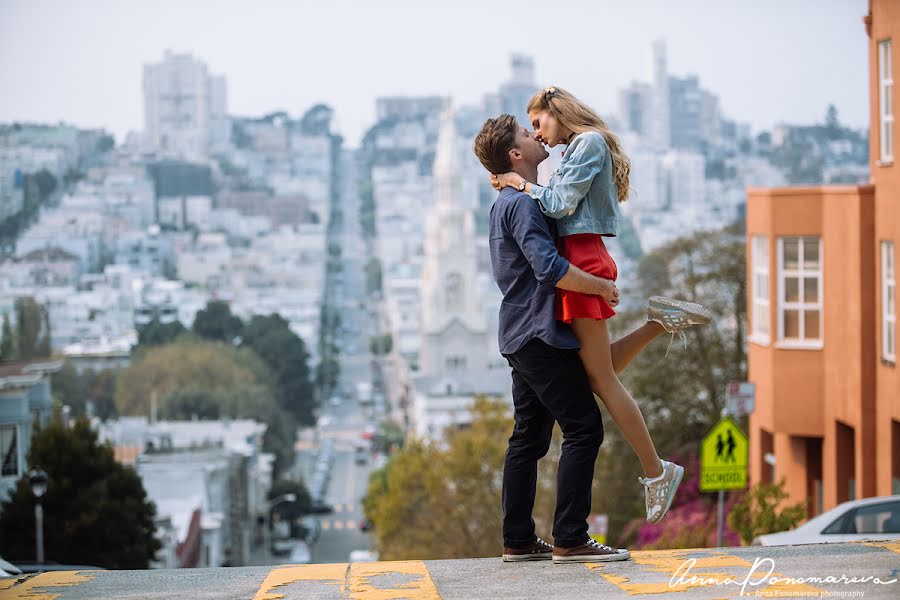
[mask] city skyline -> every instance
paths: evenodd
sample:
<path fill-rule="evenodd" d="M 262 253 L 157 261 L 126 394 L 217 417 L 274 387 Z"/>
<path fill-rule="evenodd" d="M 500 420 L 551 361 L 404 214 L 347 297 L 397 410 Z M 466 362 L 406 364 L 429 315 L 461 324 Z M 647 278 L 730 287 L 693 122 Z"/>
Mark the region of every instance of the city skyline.
<path fill-rule="evenodd" d="M 646 81 L 649 44 L 658 37 L 667 41 L 670 74 L 697 74 L 703 86 L 720 96 L 723 114 L 761 130 L 780 122 L 809 123 L 823 120 L 827 104 L 834 103 L 843 123 L 863 128 L 868 120 L 868 97 L 857 92 L 866 85 L 867 40 L 862 22 L 866 1 L 842 2 L 793 2 L 789 7 L 770 2 L 725 7 L 712 2 L 690 2 L 674 7 L 655 2 L 642 9 L 574 2 L 567 9 L 581 22 L 607 19 L 613 22 L 637 21 L 636 26 L 598 28 L 597 35 L 573 35 L 558 43 L 546 43 L 543 29 L 563 29 L 565 14 L 550 15 L 551 25 L 533 23 L 531 15 L 547 15 L 539 3 L 493 3 L 493 13 L 464 2 L 453 14 L 442 14 L 439 7 L 397 1 L 394 8 L 403 10 L 402 35 L 381 34 L 372 24 L 397 11 L 340 1 L 311 9 L 280 3 L 253 4 L 199 2 L 184 6 L 167 3 L 124 2 L 111 6 L 87 1 L 76 6 L 48 1 L 24 4 L 0 1 L 0 88 L 18 90 L 0 97 L 0 121 L 67 122 L 80 127 L 105 127 L 121 142 L 126 132 L 144 130 L 141 79 L 143 66 L 160 60 L 167 49 L 191 54 L 227 78 L 229 114 L 255 116 L 282 109 L 298 116 L 314 103 L 324 102 L 334 107 L 336 128 L 352 147 L 375 121 L 374 100 L 379 96 L 439 94 L 452 97 L 456 104 L 474 103 L 509 77 L 509 56 L 516 51 L 534 56 L 538 84 L 552 83 L 571 89 L 606 115 L 615 112 L 617 91 L 635 80 Z M 491 15 L 514 14 L 528 25 L 520 36 L 514 27 L 505 35 L 495 34 Z M 350 4 L 360 19 L 344 25 L 345 37 L 335 40 L 333 27 L 305 27 L 310 23 L 337 23 Z M 590 60 L 572 60 L 571 56 L 609 56 L 620 51 L 622 59 L 596 61 L 599 78 L 591 74 Z M 716 28 L 698 27 L 701 22 L 720 23 Z M 732 52 L 713 51 L 733 43 Z M 537 45 L 527 38 L 538 30 Z M 801 16 L 807 28 L 795 29 Z M 18 60 L 27 46 L 27 60 Z M 101 34 L 86 35 L 88 28 Z"/>

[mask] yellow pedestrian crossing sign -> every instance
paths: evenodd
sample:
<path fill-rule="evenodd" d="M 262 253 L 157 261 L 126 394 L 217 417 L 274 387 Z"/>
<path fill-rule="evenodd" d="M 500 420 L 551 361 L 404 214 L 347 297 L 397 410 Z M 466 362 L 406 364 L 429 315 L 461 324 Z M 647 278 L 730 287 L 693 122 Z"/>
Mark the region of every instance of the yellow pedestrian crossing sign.
<path fill-rule="evenodd" d="M 700 492 L 710 492 L 743 489 L 747 488 L 748 468 L 748 439 L 731 417 L 724 417 L 713 427 L 701 443 L 700 470 Z"/>

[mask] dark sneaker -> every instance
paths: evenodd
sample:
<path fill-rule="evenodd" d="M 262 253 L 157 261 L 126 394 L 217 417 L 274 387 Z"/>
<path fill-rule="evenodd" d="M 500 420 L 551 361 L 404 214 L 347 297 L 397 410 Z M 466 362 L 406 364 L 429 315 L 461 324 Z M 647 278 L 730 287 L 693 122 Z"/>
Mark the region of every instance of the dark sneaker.
<path fill-rule="evenodd" d="M 579 563 L 590 562 L 607 562 L 628 560 L 630 557 L 630 552 L 625 549 L 615 549 L 599 543 L 590 538 L 587 543 L 571 548 L 562 548 L 558 546 L 554 547 L 553 552 L 553 561 L 558 564 L 560 563 L 575 562 Z"/>
<path fill-rule="evenodd" d="M 531 545 L 521 548 L 508 548 L 504 547 L 504 552 L 502 556 L 504 562 L 512 562 L 542 560 L 548 560 L 552 558 L 554 547 L 537 537 Z"/>

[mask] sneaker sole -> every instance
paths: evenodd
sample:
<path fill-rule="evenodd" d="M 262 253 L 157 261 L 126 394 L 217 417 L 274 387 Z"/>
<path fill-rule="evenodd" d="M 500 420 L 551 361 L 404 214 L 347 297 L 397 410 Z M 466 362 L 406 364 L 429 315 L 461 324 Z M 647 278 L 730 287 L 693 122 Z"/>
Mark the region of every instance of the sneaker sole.
<path fill-rule="evenodd" d="M 666 498 L 666 502 L 659 516 L 652 521 L 648 520 L 649 523 L 654 524 L 662 520 L 665 516 L 670 508 L 684 475 L 684 469 L 681 465 L 676 465 L 676 470 L 675 477 Z"/>
<path fill-rule="evenodd" d="M 543 560 L 548 560 L 552 559 L 552 553 L 542 553 L 540 554 L 518 555 L 508 555 L 506 554 L 502 555 L 503 562 L 523 562 Z"/>
<path fill-rule="evenodd" d="M 695 303 L 671 299 L 666 297 L 658 296 L 654 296 L 649 299 L 649 304 L 661 308 L 672 308 L 680 310 L 684 312 L 690 316 L 692 324 L 701 325 L 705 325 L 710 323 L 712 319 L 712 314 L 710 310 L 702 305 Z"/>
<path fill-rule="evenodd" d="M 613 562 L 628 560 L 631 556 L 629 551 L 624 551 L 617 554 L 601 555 L 586 555 L 564 556 L 554 556 L 552 561 L 556 564 L 573 563 Z"/>

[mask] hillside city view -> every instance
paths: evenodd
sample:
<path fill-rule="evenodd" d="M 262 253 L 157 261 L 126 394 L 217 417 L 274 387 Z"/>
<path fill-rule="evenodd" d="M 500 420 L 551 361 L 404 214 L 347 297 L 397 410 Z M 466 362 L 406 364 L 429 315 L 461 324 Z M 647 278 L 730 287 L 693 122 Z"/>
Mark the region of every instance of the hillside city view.
<path fill-rule="evenodd" d="M 346 136 L 340 109 L 324 99 L 288 109 L 280 97 L 259 114 L 239 114 L 230 101 L 239 83 L 199 47 L 161 48 L 139 65 L 141 127 L 127 133 L 66 122 L 63 97 L 58 120 L 41 122 L 0 115 L 0 576 L 68 569 L 177 569 L 499 557 L 503 553 L 501 487 L 513 412 L 510 365 L 498 349 L 502 295 L 492 269 L 491 209 L 499 197 L 472 146 L 486 120 L 507 112 L 531 132 L 528 101 L 556 80 L 540 51 L 509 50 L 495 87 L 478 90 L 477 101 L 447 93 L 361 92 L 375 112 L 358 139 Z M 660 456 L 685 466 L 685 478 L 664 522 L 647 524 L 640 462 L 609 414 L 591 489 L 590 535 L 601 543 L 634 550 L 758 545 L 846 502 L 889 496 L 872 533 L 900 535 L 900 479 L 900 380 L 896 374 L 895 243 L 900 227 L 893 161 L 891 34 L 900 32 L 900 13 L 888 0 L 872 0 L 846 28 L 868 39 L 871 89 L 854 90 L 863 99 L 872 94 L 872 127 L 849 122 L 828 98 L 804 119 L 760 128 L 739 112 L 698 72 L 677 68 L 680 44 L 659 37 L 644 44 L 646 70 L 616 83 L 613 105 L 595 107 L 632 163 L 629 196 L 622 206 L 617 236 L 603 239 L 617 266 L 620 303 L 609 329 L 616 340 L 647 322 L 647 298 L 662 295 L 704 304 L 714 315 L 712 324 L 652 341 L 619 376 L 640 407 Z M 717 449 L 744 452 L 743 488 L 717 495 L 703 486 L 701 441 L 725 416 L 744 438 Z M 563 437 L 558 427 L 537 473 L 536 534 L 550 537 Z M 539 167 L 538 183 L 545 185 L 565 161 L 560 144 Z"/>

